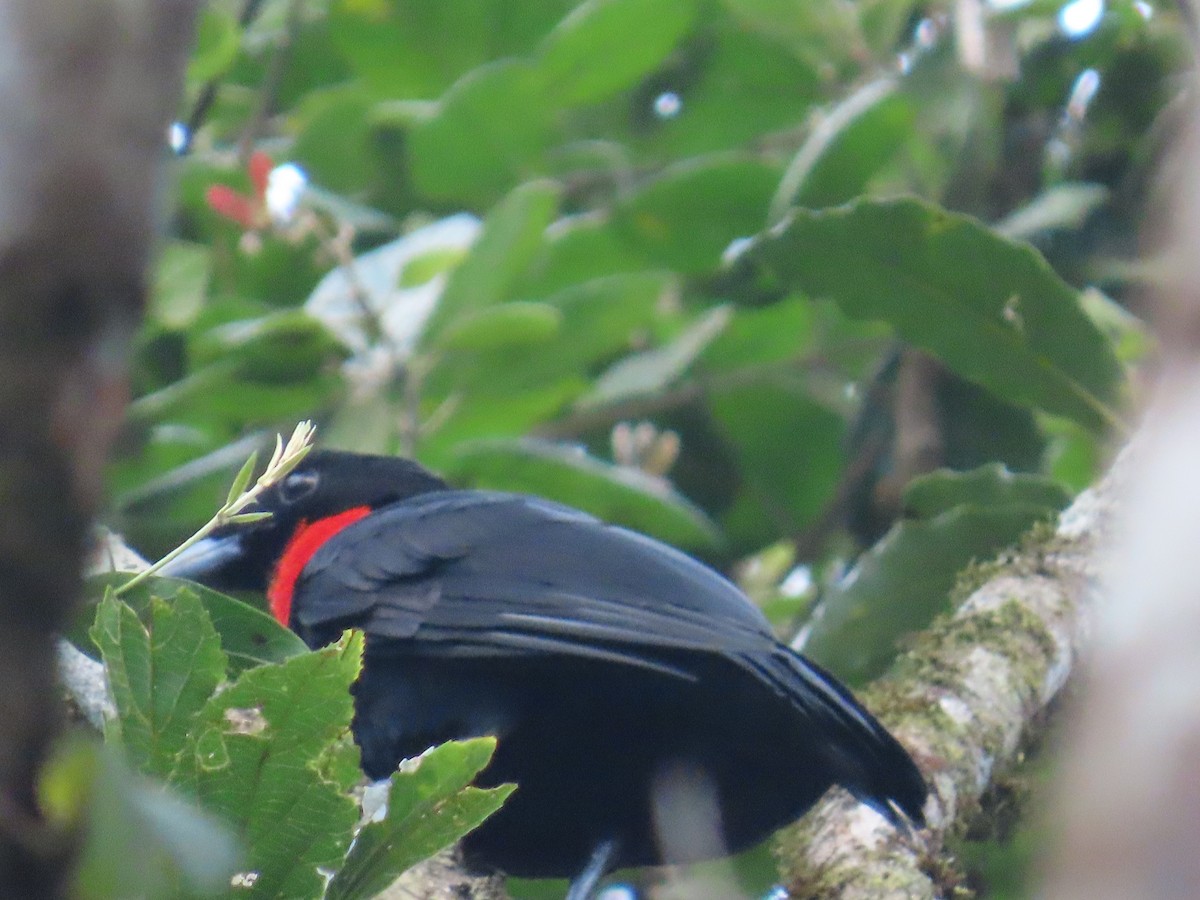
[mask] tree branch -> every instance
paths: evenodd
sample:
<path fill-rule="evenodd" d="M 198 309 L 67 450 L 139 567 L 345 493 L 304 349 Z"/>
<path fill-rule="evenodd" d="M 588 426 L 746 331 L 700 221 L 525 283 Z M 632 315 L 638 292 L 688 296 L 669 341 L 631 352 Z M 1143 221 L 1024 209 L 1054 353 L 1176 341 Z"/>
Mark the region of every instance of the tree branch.
<path fill-rule="evenodd" d="M 878 814 L 838 790 L 778 840 L 777 847 L 790 896 L 872 900 L 933 898 L 945 895 L 938 858 L 948 833 L 974 812 L 994 773 L 1013 761 L 1031 725 L 1060 693 L 1080 654 L 1087 633 L 1096 581 L 1094 556 L 1098 540 L 1111 528 L 1115 496 L 1127 465 L 1123 456 L 1099 486 L 1083 493 L 1061 517 L 1057 529 L 1036 530 L 1023 548 L 984 569 L 984 579 L 954 614 L 922 634 L 885 679 L 865 690 L 863 700 L 913 753 L 933 791 L 925 810 L 930 828 L 911 835 L 899 834 Z"/>

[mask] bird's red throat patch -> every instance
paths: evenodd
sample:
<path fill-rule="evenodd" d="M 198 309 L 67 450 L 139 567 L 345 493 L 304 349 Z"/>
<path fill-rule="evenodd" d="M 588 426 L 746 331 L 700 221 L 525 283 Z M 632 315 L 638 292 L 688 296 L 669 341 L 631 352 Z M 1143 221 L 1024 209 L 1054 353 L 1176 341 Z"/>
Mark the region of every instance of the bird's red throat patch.
<path fill-rule="evenodd" d="M 371 510 L 365 505 L 310 522 L 302 521 L 290 539 L 279 560 L 267 591 L 267 596 L 272 614 L 285 627 L 289 625 L 294 592 L 296 584 L 303 569 L 324 543 L 345 528 L 368 515 Z"/>

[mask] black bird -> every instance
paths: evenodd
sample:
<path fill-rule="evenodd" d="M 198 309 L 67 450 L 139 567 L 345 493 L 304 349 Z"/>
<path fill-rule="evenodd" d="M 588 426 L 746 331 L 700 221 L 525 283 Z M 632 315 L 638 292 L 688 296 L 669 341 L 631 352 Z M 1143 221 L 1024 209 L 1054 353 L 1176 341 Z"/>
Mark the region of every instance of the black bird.
<path fill-rule="evenodd" d="M 355 688 L 354 732 L 368 777 L 386 778 L 400 761 L 448 739 L 495 734 L 499 747 L 478 784 L 518 783 L 504 807 L 462 842 L 467 862 L 526 877 L 571 877 L 588 868 L 590 883 L 608 868 L 674 862 L 744 849 L 800 816 L 835 782 L 892 820 L 919 823 L 928 788 L 901 745 L 827 673 L 777 641 L 764 617 L 734 585 L 709 568 L 658 541 L 540 498 L 488 491 L 456 490 L 412 461 L 318 450 L 260 500 L 271 518 L 213 535 L 171 566 L 169 572 L 222 589 L 265 590 L 275 614 L 315 649 L 352 627 L 366 632 L 365 666 Z M 657 794 L 681 777 L 720 810 L 719 845 L 683 846 L 655 825 Z"/>

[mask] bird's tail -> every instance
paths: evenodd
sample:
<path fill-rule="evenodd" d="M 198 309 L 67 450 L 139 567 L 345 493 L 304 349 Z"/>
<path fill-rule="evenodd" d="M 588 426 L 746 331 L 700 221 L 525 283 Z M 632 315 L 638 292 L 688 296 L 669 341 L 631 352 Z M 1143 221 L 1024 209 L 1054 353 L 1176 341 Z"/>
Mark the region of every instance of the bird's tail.
<path fill-rule="evenodd" d="M 849 692 L 820 667 L 781 645 L 772 655 L 769 663 L 759 666 L 761 674 L 795 705 L 815 727 L 820 728 L 827 736 L 825 747 L 840 783 L 861 801 L 871 806 L 896 824 L 900 824 L 900 813 L 917 826 L 924 825 L 923 809 L 928 792 L 924 779 L 907 751 Z"/>

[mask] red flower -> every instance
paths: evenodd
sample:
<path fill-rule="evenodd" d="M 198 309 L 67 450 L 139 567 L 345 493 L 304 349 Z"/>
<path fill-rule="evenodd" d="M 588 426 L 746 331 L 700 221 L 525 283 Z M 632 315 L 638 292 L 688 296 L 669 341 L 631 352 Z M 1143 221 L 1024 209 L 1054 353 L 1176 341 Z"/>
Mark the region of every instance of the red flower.
<path fill-rule="evenodd" d="M 252 183 L 253 193 L 248 196 L 225 185 L 213 185 L 208 188 L 205 195 L 208 206 L 219 215 L 236 223 L 248 230 L 256 230 L 266 227 L 270 222 L 265 199 L 269 176 L 274 166 L 272 159 L 263 151 L 255 151 L 247 163 L 247 173 Z"/>

